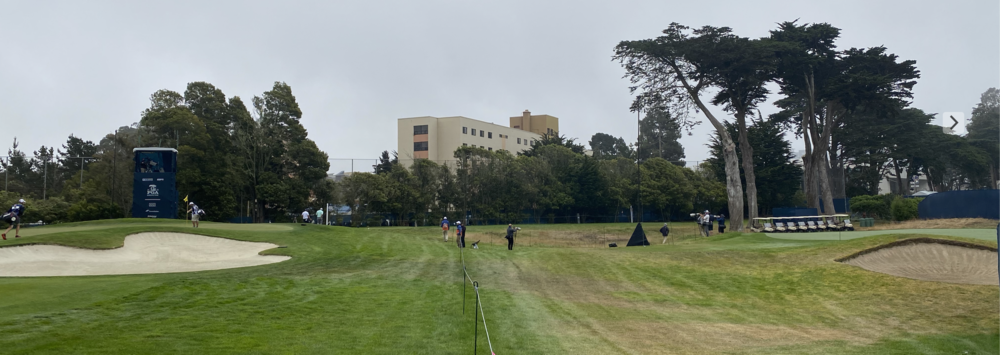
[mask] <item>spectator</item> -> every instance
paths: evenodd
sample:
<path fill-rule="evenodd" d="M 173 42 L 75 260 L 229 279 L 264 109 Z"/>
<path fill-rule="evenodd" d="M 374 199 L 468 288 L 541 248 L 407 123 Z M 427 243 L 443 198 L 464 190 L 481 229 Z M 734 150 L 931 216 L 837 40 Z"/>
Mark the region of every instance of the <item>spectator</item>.
<path fill-rule="evenodd" d="M 320 208 L 316 213 L 316 224 L 326 224 L 324 223 L 323 222 L 323 216 L 324 212 L 322 208 Z"/>
<path fill-rule="evenodd" d="M 309 210 L 304 210 L 301 215 L 302 217 L 302 222 L 305 223 L 309 223 L 310 219 L 310 215 L 308 211 Z"/>
<path fill-rule="evenodd" d="M 514 242 L 515 234 L 517 229 L 510 224 L 508 224 L 507 232 L 505 237 L 508 241 L 508 250 L 512 250 Z"/>
<path fill-rule="evenodd" d="M 660 229 L 659 231 L 660 231 L 664 239 L 663 238 L 663 243 L 660 244 L 665 244 L 665 243 L 667 240 L 669 233 L 669 228 L 666 222 Z"/>
<path fill-rule="evenodd" d="M 465 244 L 464 242 L 466 231 L 466 226 L 462 225 L 461 221 L 457 221 L 456 224 L 456 238 L 457 244 L 459 248 L 464 248 Z"/>
<path fill-rule="evenodd" d="M 710 212 L 706 209 L 703 214 L 702 221 L 702 226 L 704 231 L 704 235 L 705 237 L 709 237 L 710 236 L 710 232 L 712 227 L 711 216 Z"/>
<path fill-rule="evenodd" d="M 720 214 L 717 218 L 718 226 L 719 233 L 721 234 L 725 233 L 726 226 L 725 223 L 725 216 L 724 214 Z"/>
<path fill-rule="evenodd" d="M 448 240 L 448 235 L 450 227 L 450 224 L 446 216 L 442 219 L 441 225 L 440 225 L 443 231 L 443 238 L 446 243 Z"/>

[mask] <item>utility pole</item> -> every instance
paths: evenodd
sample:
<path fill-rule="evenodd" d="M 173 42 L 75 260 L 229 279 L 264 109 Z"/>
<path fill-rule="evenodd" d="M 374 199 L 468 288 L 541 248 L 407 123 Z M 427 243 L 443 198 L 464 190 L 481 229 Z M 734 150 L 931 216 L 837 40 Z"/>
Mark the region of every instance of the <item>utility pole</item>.
<path fill-rule="evenodd" d="M 43 200 L 47 200 L 47 163 L 49 159 L 48 155 L 44 155 L 43 166 Z"/>
<path fill-rule="evenodd" d="M 97 159 L 93 157 L 66 157 L 69 159 L 81 159 L 80 176 L 80 186 L 82 189 L 83 185 L 83 173 L 85 161 L 87 159 Z"/>
<path fill-rule="evenodd" d="M 641 110 L 637 110 L 637 144 L 636 148 L 637 168 L 638 177 L 637 196 L 638 222 L 641 223 L 643 215 L 642 209 L 641 196 L 641 163 L 640 165 L 641 157 Z"/>

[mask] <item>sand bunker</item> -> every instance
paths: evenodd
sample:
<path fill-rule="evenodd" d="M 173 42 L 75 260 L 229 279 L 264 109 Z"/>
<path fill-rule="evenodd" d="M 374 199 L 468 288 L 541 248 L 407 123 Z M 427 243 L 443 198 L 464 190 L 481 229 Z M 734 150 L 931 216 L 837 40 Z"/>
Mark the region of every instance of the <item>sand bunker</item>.
<path fill-rule="evenodd" d="M 998 254 L 996 250 L 980 245 L 929 238 L 917 238 L 898 241 L 852 255 L 838 261 L 872 271 L 919 280 L 966 284 L 998 285 Z"/>
<path fill-rule="evenodd" d="M 16 247 L 0 248 L 0 276 L 66 276 L 167 273 L 225 269 L 269 264 L 291 259 L 286 256 L 261 256 L 260 251 L 278 247 L 269 243 L 246 242 L 191 234 L 151 232 L 126 236 L 123 247 L 109 250 L 93 250 L 47 245 L 33 245 Z"/>

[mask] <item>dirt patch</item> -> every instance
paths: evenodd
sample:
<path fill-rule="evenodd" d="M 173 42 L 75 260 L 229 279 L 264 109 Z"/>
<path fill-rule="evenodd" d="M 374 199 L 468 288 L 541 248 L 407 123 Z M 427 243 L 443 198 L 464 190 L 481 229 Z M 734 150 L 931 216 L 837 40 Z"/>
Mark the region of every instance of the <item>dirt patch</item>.
<path fill-rule="evenodd" d="M 861 251 L 836 260 L 843 263 L 886 274 L 920 280 L 963 284 L 998 285 L 998 254 L 995 248 L 978 244 L 930 238 L 914 238 L 894 242 Z"/>

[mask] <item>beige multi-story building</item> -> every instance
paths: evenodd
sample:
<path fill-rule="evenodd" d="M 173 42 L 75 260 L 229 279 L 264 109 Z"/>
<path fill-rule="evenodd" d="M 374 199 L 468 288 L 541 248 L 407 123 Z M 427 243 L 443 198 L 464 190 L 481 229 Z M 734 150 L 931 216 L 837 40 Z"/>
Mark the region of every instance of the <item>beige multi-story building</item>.
<path fill-rule="evenodd" d="M 559 131 L 558 122 L 558 118 L 550 115 L 531 115 L 530 111 L 526 110 L 519 116 L 510 117 L 510 127 L 532 132 L 541 135 L 554 135 Z"/>
<path fill-rule="evenodd" d="M 406 118 L 402 118 L 397 121 L 398 129 L 398 140 L 397 151 L 399 161 L 409 168 L 415 159 L 427 159 L 442 164 L 454 165 L 454 151 L 462 146 L 472 146 L 492 151 L 505 150 L 514 154 L 530 149 L 532 143 L 542 138 L 540 134 L 520 127 L 538 128 L 544 132 L 547 128 L 558 127 L 558 119 L 549 115 L 532 116 L 525 110 L 528 119 L 525 126 L 519 121 L 516 128 L 512 117 L 512 128 L 460 116 L 448 117 L 433 117 L 429 116 Z"/>

